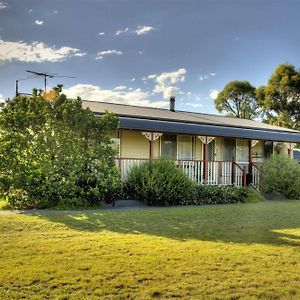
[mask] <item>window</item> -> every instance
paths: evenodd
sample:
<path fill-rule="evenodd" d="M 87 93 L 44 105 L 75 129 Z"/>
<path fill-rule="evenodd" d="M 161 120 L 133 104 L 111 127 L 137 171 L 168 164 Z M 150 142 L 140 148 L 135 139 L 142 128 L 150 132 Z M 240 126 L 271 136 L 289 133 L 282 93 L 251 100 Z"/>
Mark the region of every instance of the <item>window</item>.
<path fill-rule="evenodd" d="M 235 159 L 236 143 L 235 139 L 228 138 L 224 138 L 223 141 L 223 160 L 226 161 L 233 161 L 231 160 Z"/>
<path fill-rule="evenodd" d="M 269 158 L 273 153 L 273 142 L 271 141 L 265 141 L 264 146 L 264 156 L 265 158 Z"/>
<path fill-rule="evenodd" d="M 193 158 L 193 138 L 192 136 L 184 135 L 178 135 L 177 138 L 177 158 L 180 160 L 192 160 Z"/>
<path fill-rule="evenodd" d="M 239 162 L 247 163 L 249 159 L 249 141 L 245 139 L 237 139 L 236 144 L 236 161 Z"/>
<path fill-rule="evenodd" d="M 164 134 L 161 138 L 161 157 L 163 158 L 172 159 L 176 159 L 177 157 L 177 150 L 176 139 L 176 135 L 166 135 Z"/>

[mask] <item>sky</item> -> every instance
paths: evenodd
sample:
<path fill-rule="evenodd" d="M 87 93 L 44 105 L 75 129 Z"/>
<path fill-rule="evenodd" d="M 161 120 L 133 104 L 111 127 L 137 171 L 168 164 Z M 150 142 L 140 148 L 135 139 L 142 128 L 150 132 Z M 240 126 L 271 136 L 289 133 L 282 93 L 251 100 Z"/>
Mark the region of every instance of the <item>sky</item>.
<path fill-rule="evenodd" d="M 217 113 L 214 107 L 214 99 L 227 83 L 233 80 L 246 80 L 256 87 L 267 83 L 269 77 L 280 63 L 290 63 L 300 69 L 300 37 L 299 24 L 300 0 L 126 0 L 0 0 L 0 100 L 15 96 L 15 81 L 19 79 L 19 92 L 30 93 L 33 88 L 43 88 L 43 79 L 39 77 L 31 78 L 27 70 L 72 77 L 54 77 L 49 79 L 48 88 L 63 83 L 65 93 L 70 97 L 80 96 L 88 100 L 167 108 L 169 96 L 176 96 L 176 109 L 181 110 L 208 113 Z"/>

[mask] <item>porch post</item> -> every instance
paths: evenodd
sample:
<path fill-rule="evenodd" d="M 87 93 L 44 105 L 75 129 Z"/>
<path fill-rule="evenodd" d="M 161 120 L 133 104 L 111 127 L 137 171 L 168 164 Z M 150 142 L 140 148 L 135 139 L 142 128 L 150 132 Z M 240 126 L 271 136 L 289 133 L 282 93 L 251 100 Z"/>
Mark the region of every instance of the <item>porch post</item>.
<path fill-rule="evenodd" d="M 153 158 L 153 141 L 152 143 L 153 139 L 153 134 L 151 131 L 151 136 L 152 136 L 150 141 L 149 142 L 150 149 L 149 150 L 149 155 L 151 161 Z"/>
<path fill-rule="evenodd" d="M 289 158 L 292 158 L 292 152 L 294 148 L 296 145 L 296 143 L 290 143 L 292 142 L 288 143 L 288 154 Z"/>
<path fill-rule="evenodd" d="M 246 187 L 247 183 L 246 180 L 246 166 L 244 166 L 243 170 L 243 174 L 242 181 L 243 179 L 242 186 L 245 187 Z"/>
<path fill-rule="evenodd" d="M 204 182 L 207 183 L 208 183 L 209 179 L 208 181 L 209 174 L 208 167 L 208 144 L 214 140 L 215 138 L 216 137 L 208 136 L 197 136 L 201 141 L 204 145 L 204 154 L 203 158 L 204 168 Z"/>
<path fill-rule="evenodd" d="M 154 132 L 142 132 L 142 136 L 143 134 L 149 141 L 149 159 L 152 160 L 153 158 L 153 142 L 159 138 L 161 135 L 162 137 L 162 133 Z"/>
<path fill-rule="evenodd" d="M 248 156 L 249 154 L 248 160 L 249 164 L 248 168 L 249 178 L 249 184 L 252 183 L 253 183 L 252 172 L 252 141 L 251 138 L 248 142 L 248 149 L 249 151 Z"/>
<path fill-rule="evenodd" d="M 233 156 L 232 161 L 232 167 L 231 182 L 233 186 L 235 184 L 235 180 L 236 166 L 235 161 Z"/>
<path fill-rule="evenodd" d="M 205 149 L 204 164 L 204 177 L 205 183 L 208 183 L 208 140 L 206 135 L 205 140 Z"/>

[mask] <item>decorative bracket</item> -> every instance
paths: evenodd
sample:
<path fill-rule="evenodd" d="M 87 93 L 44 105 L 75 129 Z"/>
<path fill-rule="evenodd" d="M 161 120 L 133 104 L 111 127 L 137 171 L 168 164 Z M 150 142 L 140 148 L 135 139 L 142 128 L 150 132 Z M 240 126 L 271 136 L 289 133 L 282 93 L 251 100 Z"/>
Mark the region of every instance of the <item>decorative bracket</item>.
<path fill-rule="evenodd" d="M 259 140 L 251 140 L 251 147 L 253 147 L 259 143 Z"/>
<path fill-rule="evenodd" d="M 284 143 L 287 145 L 288 149 L 293 150 L 297 144 L 295 143 Z"/>
<path fill-rule="evenodd" d="M 202 142 L 202 143 L 206 144 L 206 143 L 208 144 L 214 140 L 215 138 L 216 137 L 206 136 L 197 136 Z"/>
<path fill-rule="evenodd" d="M 154 141 L 156 140 L 164 134 L 157 132 L 142 132 L 142 136 L 143 135 L 150 141 Z"/>

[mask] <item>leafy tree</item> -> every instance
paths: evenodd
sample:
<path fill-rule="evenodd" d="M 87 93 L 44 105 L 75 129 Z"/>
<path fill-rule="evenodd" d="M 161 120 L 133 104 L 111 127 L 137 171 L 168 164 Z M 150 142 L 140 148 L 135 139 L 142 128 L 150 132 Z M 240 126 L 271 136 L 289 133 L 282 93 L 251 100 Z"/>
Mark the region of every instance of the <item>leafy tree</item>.
<path fill-rule="evenodd" d="M 293 199 L 300 199 L 300 165 L 294 160 L 290 159 L 286 156 L 278 154 L 273 154 L 269 159 L 264 161 L 262 165 L 261 187 L 263 191 L 267 193 L 271 193 L 280 194 L 288 198 Z"/>
<path fill-rule="evenodd" d="M 262 108 L 265 114 L 266 121 L 271 124 L 277 125 L 299 130 L 300 128 L 300 70 L 297 71 L 293 65 L 287 64 L 280 64 L 271 76 L 266 86 L 263 86 L 257 89 L 257 97 Z"/>
<path fill-rule="evenodd" d="M 252 119 L 259 115 L 258 106 L 256 99 L 255 88 L 247 81 L 232 81 L 226 85 L 215 100 L 215 106 L 218 111 L 227 113 L 227 115 L 236 117 L 241 118 Z"/>
<path fill-rule="evenodd" d="M 2 194 L 8 197 L 11 206 L 19 208 L 53 207 L 55 206 L 73 208 L 98 205 L 101 200 L 110 199 L 118 186 L 118 173 L 114 160 L 114 151 L 111 147 L 111 135 L 118 127 L 119 121 L 115 115 L 107 113 L 100 118 L 95 117 L 89 109 L 83 109 L 81 99 L 69 100 L 64 94 L 60 94 L 62 88 L 57 86 L 58 90 L 57 96 L 51 101 L 45 101 L 40 91 L 35 90 L 33 96 L 29 97 L 19 96 L 9 101 L 4 105 L 0 114 L 0 182 Z"/>

